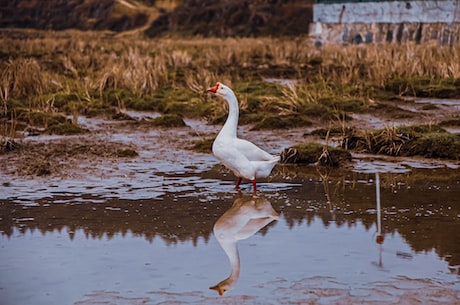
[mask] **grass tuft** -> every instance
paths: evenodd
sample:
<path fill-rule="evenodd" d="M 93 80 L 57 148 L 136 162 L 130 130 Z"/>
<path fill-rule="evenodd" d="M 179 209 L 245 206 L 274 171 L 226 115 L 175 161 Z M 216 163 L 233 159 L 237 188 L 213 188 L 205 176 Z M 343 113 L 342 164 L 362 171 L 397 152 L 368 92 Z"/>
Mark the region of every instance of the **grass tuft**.
<path fill-rule="evenodd" d="M 444 158 L 458 160 L 460 157 L 458 153 L 460 150 L 460 137 L 446 131 L 437 125 L 417 125 L 415 126 L 387 127 L 383 129 L 361 134 L 357 132 L 347 136 L 345 140 L 349 149 L 352 149 L 360 151 L 393 156 L 421 156 L 429 158 Z"/>
<path fill-rule="evenodd" d="M 340 148 L 335 148 L 315 143 L 301 143 L 286 149 L 281 153 L 282 159 L 284 163 L 305 164 L 315 164 L 323 166 L 330 166 L 334 167 L 343 166 L 347 163 L 352 159 L 350 152 Z"/>
<path fill-rule="evenodd" d="M 180 115 L 174 114 L 166 114 L 151 120 L 151 124 L 154 126 L 169 127 L 183 127 L 187 126 L 183 119 Z"/>

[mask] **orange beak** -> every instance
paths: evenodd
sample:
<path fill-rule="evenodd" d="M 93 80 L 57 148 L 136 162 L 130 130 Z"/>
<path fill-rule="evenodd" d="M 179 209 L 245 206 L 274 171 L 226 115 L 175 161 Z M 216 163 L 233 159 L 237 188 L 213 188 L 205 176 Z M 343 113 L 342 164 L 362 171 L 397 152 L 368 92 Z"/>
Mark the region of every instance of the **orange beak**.
<path fill-rule="evenodd" d="M 214 87 L 211 87 L 206 90 L 208 91 L 206 92 L 211 92 L 216 93 L 219 87 L 219 83 L 218 81 Z"/>
<path fill-rule="evenodd" d="M 209 288 L 212 290 L 216 290 L 218 292 L 219 296 L 222 296 L 223 295 L 223 291 L 221 287 L 217 285 Z"/>

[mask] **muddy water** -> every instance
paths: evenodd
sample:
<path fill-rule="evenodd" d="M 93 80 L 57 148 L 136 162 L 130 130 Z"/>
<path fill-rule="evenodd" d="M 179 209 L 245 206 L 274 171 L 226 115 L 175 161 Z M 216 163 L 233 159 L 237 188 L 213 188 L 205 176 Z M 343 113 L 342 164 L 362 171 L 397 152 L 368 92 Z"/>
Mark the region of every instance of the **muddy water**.
<path fill-rule="evenodd" d="M 89 180 L 79 185 L 35 188 L 31 184 L 29 193 L 19 181 L 3 187 L 1 204 L 0 298 L 3 304 L 165 304 L 354 304 L 358 302 L 369 304 L 459 304 L 460 297 L 460 177 L 457 169 L 441 168 L 417 168 L 401 165 L 395 168 L 382 161 L 362 161 L 361 166 L 349 171 L 318 169 L 314 167 L 278 167 L 270 181 L 261 183 L 258 198 L 253 198 L 248 184 L 240 194 L 232 190 L 232 176 L 224 176 L 219 167 L 183 169 L 172 172 L 156 172 L 150 186 L 128 182 L 110 185 Z M 217 291 L 208 289 L 224 280 L 228 291 L 220 298 Z M 376 170 L 383 172 L 376 183 Z M 48 185 L 59 184 L 49 180 Z"/>
<path fill-rule="evenodd" d="M 433 160 L 383 158 L 376 156 L 354 155 L 354 166 L 346 170 L 316 168 L 312 166 L 276 166 L 272 178 L 258 183 L 259 197 L 253 198 L 249 184 L 243 185 L 241 195 L 233 190 L 234 178 L 220 166 L 212 155 L 195 153 L 185 149 L 194 140 L 212 136 L 220 127 L 187 120 L 189 128 L 155 129 L 139 126 L 131 127 L 98 120 L 80 121 L 94 131 L 85 141 L 102 142 L 107 141 L 135 145 L 138 157 L 131 159 L 84 158 L 53 161 L 57 169 L 48 177 L 22 177 L 8 174 L 15 161 L 9 156 L 1 156 L 8 165 L 0 177 L 0 304 L 339 304 L 460 304 L 460 164 Z M 244 128 L 240 132 L 274 154 L 303 138 L 305 130 L 290 130 L 286 133 L 269 131 L 249 134 Z M 49 143 L 57 138 L 37 137 L 25 140 Z"/>

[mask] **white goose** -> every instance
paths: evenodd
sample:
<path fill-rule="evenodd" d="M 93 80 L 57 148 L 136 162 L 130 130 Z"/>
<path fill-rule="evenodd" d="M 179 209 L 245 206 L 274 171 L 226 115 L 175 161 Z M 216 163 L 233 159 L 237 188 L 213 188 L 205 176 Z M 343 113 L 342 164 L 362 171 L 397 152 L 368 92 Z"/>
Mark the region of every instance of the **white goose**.
<path fill-rule="evenodd" d="M 231 272 L 229 276 L 214 286 L 210 287 L 210 289 L 216 290 L 221 296 L 235 285 L 240 275 L 240 259 L 237 244 L 239 240 L 247 239 L 274 220 L 279 220 L 280 216 L 273 208 L 271 204 L 267 199 L 258 197 L 242 197 L 240 193 L 230 209 L 225 212 L 215 223 L 213 229 L 214 234 L 217 240 L 227 255 L 231 266 Z"/>
<path fill-rule="evenodd" d="M 281 157 L 272 155 L 256 146 L 256 145 L 246 140 L 237 138 L 237 129 L 239 113 L 238 102 L 234 92 L 228 87 L 218 82 L 215 86 L 208 89 L 208 92 L 212 92 L 224 98 L 227 102 L 229 106 L 229 113 L 226 122 L 213 143 L 212 150 L 215 156 L 238 177 L 237 182 L 234 189 L 238 189 L 242 178 L 252 181 L 255 193 L 257 191 L 256 182 L 256 178 L 266 178 L 271 172 L 273 168 Z"/>

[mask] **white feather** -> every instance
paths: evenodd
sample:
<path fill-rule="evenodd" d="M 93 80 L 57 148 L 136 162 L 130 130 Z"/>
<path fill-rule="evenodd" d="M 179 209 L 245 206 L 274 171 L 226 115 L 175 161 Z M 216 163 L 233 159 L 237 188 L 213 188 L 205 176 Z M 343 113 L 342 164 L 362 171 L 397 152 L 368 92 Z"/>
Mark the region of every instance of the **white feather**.
<path fill-rule="evenodd" d="M 229 106 L 229 113 L 226 121 L 223 127 L 214 141 L 212 149 L 215 156 L 238 177 L 250 180 L 254 183 L 256 178 L 264 178 L 270 175 L 273 168 L 281 157 L 272 155 L 247 140 L 241 139 L 237 137 L 237 130 L 239 111 L 238 106 L 238 102 L 234 93 L 230 88 L 218 82 L 214 87 L 207 90 L 222 96 L 227 102 Z"/>

